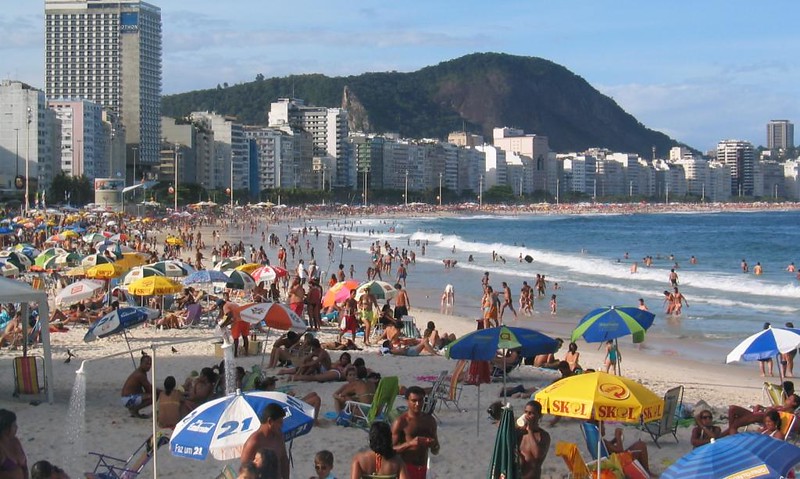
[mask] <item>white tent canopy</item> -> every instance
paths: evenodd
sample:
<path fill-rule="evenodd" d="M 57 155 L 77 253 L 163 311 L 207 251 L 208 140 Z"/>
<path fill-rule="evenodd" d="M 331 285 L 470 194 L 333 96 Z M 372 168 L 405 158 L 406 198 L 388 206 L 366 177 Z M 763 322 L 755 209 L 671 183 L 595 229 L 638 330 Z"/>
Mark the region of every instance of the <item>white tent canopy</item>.
<path fill-rule="evenodd" d="M 52 364 L 52 355 L 50 341 L 48 324 L 50 315 L 46 292 L 41 290 L 34 289 L 25 283 L 16 280 L 0 277 L 0 302 L 5 303 L 23 303 L 34 302 L 38 304 L 39 308 L 39 313 L 42 323 L 41 336 L 44 354 L 44 362 L 45 374 L 48 386 L 47 391 L 48 402 L 52 404 L 54 400 L 53 394 L 54 384 L 54 378 Z"/>

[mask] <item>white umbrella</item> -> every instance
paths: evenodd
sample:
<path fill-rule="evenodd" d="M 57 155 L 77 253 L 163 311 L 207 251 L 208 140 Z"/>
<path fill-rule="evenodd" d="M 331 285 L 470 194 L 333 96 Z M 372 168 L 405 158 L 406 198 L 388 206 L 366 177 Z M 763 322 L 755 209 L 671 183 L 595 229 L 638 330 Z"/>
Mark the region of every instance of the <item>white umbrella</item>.
<path fill-rule="evenodd" d="M 104 282 L 87 279 L 66 286 L 58 293 L 55 299 L 57 304 L 72 304 L 91 297 L 99 290 L 104 287 Z"/>

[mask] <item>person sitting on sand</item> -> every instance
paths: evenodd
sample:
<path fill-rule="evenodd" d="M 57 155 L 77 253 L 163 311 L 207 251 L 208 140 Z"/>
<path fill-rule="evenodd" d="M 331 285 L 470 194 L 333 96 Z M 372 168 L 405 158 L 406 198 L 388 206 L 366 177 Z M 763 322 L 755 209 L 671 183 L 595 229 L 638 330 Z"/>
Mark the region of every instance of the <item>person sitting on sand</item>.
<path fill-rule="evenodd" d="M 274 342 L 270 355 L 270 359 L 267 367 L 270 368 L 276 367 L 279 361 L 290 361 L 289 356 L 289 350 L 300 342 L 301 336 L 293 331 L 289 331 Z M 285 353 L 286 358 L 281 358 L 281 353 Z"/>
<path fill-rule="evenodd" d="M 312 391 L 300 398 L 300 399 L 314 408 L 314 417 L 315 423 L 317 423 L 320 410 L 321 410 L 321 398 L 316 392 Z M 277 377 L 267 377 L 262 380 L 260 379 L 256 380 L 255 385 L 255 390 L 266 391 L 275 391 L 277 384 Z M 296 392 L 291 389 L 281 391 L 286 394 L 293 397 L 297 396 Z"/>
<path fill-rule="evenodd" d="M 299 381 L 324 382 L 342 381 L 345 377 L 344 373 L 346 368 L 351 364 L 351 355 L 345 352 L 340 355 L 339 361 L 335 364 L 327 366 L 321 366 L 318 373 L 302 374 L 295 374 L 292 380 Z M 324 351 L 320 347 L 318 351 Z M 315 355 L 317 350 L 315 349 Z"/>
<path fill-rule="evenodd" d="M 757 423 L 763 424 L 766 413 L 773 410 L 776 411 L 794 413 L 800 404 L 800 397 L 796 394 L 792 394 L 785 399 L 783 405 L 766 408 L 760 405 L 753 406 L 752 410 L 736 405 L 730 405 L 728 412 L 728 428 L 723 432 L 723 436 L 728 435 L 736 434 L 739 428 Z"/>
<path fill-rule="evenodd" d="M 638 460 L 647 473 L 652 476 L 649 466 L 649 456 L 647 446 L 642 440 L 638 440 L 626 448 L 623 443 L 623 431 L 620 427 L 615 429 L 613 439 L 609 440 L 604 438 L 605 432 L 605 425 L 601 421 L 599 425 L 599 430 L 609 454 L 627 452 L 632 454 L 633 459 Z M 591 423 L 597 425 L 597 421 L 588 421 Z"/>
<path fill-rule="evenodd" d="M 337 413 L 341 412 L 344 408 L 347 401 L 352 401 L 362 403 L 371 404 L 375 392 L 374 383 L 366 381 L 367 375 L 367 368 L 351 366 L 345 370 L 346 383 L 334 392 L 333 396 L 335 407 Z"/>
<path fill-rule="evenodd" d="M 151 384 L 148 379 L 147 374 L 150 370 L 152 366 L 152 358 L 148 355 L 143 355 L 140 360 L 140 365 L 126 380 L 121 391 L 121 404 L 128 409 L 132 417 L 141 418 L 149 417 L 140 414 L 141 409 L 152 405 Z"/>
<path fill-rule="evenodd" d="M 6 325 L 0 337 L 0 348 L 6 340 L 8 341 L 10 349 L 16 349 L 22 343 L 22 334 L 23 332 L 21 319 L 22 315 L 21 311 L 17 311 L 14 316 Z"/>
<path fill-rule="evenodd" d="M 435 349 L 443 349 L 448 344 L 456 340 L 455 334 L 449 333 L 443 333 L 440 335 L 433 321 L 428 321 L 426 328 L 423 333 L 423 338 Z"/>
<path fill-rule="evenodd" d="M 279 370 L 277 374 L 282 375 L 286 374 L 301 375 L 310 375 L 331 370 L 331 359 L 326 350 L 322 348 L 318 338 L 312 338 L 307 342 L 311 349 L 302 362 L 296 367 Z"/>
<path fill-rule="evenodd" d="M 215 387 L 218 381 L 218 377 L 211 368 L 206 367 L 201 370 L 200 375 L 192 381 L 191 387 L 187 390 L 186 397 L 183 403 L 183 407 L 182 416 L 187 414 L 201 404 L 207 401 L 213 397 Z"/>
<path fill-rule="evenodd" d="M 759 430 L 759 434 L 766 435 L 779 440 L 784 440 L 786 435 L 781 431 L 782 425 L 782 420 L 778 411 L 774 410 L 770 410 L 765 413 L 763 421 L 763 427 Z"/>
<path fill-rule="evenodd" d="M 427 353 L 430 355 L 438 355 L 439 353 L 433 349 L 429 343 L 425 340 L 418 340 L 409 338 L 404 341 L 396 341 L 394 342 L 387 340 L 382 343 L 381 354 L 389 354 L 393 355 L 414 357 L 419 356 L 423 353 Z"/>
<path fill-rule="evenodd" d="M 322 347 L 327 350 L 345 351 L 350 350 L 356 350 L 361 351 L 363 348 L 358 347 L 352 339 L 347 338 L 342 342 L 334 341 L 322 343 Z"/>
<path fill-rule="evenodd" d="M 157 400 L 158 416 L 158 424 L 160 428 L 174 428 L 182 417 L 181 413 L 183 400 L 181 391 L 176 389 L 176 379 L 172 376 L 168 376 L 164 382 L 164 390 L 159 396 Z"/>
<path fill-rule="evenodd" d="M 694 448 L 710 443 L 712 439 L 716 439 L 722 436 L 722 432 L 721 428 L 713 424 L 713 418 L 712 414 L 709 410 L 705 409 L 700 411 L 700 413 L 695 416 L 695 419 L 697 424 L 692 431 L 691 436 L 691 443 Z"/>
<path fill-rule="evenodd" d="M 580 370 L 581 368 L 579 364 L 580 355 L 577 351 L 577 344 L 571 341 L 568 346 L 568 351 L 565 356 L 564 360 L 568 363 L 571 371 L 574 372 Z"/>
<path fill-rule="evenodd" d="M 544 354 L 534 356 L 533 366 L 538 367 L 550 369 L 557 369 L 560 360 L 557 359 L 554 353 Z M 556 351 L 557 353 L 563 345 L 563 341 L 561 338 L 557 338 L 556 340 L 558 348 Z"/>

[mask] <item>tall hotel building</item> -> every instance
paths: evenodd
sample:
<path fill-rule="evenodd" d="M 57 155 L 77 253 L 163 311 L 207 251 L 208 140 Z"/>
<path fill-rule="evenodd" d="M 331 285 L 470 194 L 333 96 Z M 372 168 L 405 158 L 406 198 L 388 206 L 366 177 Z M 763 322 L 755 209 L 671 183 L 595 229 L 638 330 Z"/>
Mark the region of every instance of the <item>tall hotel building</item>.
<path fill-rule="evenodd" d="M 767 149 L 772 150 L 776 150 L 780 149 L 784 150 L 794 147 L 794 126 L 789 120 L 771 120 L 767 125 Z"/>
<path fill-rule="evenodd" d="M 121 119 L 122 131 L 115 131 L 113 135 L 125 134 L 126 152 L 113 151 L 109 173 L 126 175 L 126 164 L 132 165 L 134 160 L 144 169 L 156 167 L 159 161 L 162 61 L 162 36 L 160 8 L 138 0 L 45 0 L 46 74 L 46 96 L 50 99 L 90 100 L 111 111 Z"/>

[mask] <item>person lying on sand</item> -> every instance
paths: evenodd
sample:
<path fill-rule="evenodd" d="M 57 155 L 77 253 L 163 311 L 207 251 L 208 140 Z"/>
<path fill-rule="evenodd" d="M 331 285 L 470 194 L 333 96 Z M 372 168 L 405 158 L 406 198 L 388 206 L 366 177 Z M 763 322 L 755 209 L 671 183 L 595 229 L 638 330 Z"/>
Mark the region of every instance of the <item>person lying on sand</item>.
<path fill-rule="evenodd" d="M 295 367 L 282 369 L 278 371 L 278 375 L 292 374 L 295 375 L 311 375 L 330 370 L 332 366 L 332 362 L 330 356 L 326 350 L 322 348 L 318 339 L 312 338 L 308 343 L 311 348 L 311 350 L 301 363 Z"/>
<path fill-rule="evenodd" d="M 293 376 L 293 380 L 298 381 L 311 381 L 322 382 L 343 381 L 345 377 L 344 373 L 346 368 L 351 364 L 351 357 L 349 353 L 345 352 L 341 354 L 338 363 L 327 366 L 320 365 L 317 373 L 298 373 Z M 317 354 L 316 351 L 325 351 L 320 348 L 316 349 L 314 354 Z M 318 340 L 315 339 L 317 345 L 319 345 Z"/>
<path fill-rule="evenodd" d="M 414 357 L 419 356 L 423 353 L 427 353 L 429 355 L 440 355 L 426 340 L 409 340 L 398 342 L 394 342 L 387 340 L 383 342 L 379 353 L 383 355 L 389 354 L 393 355 Z"/>

